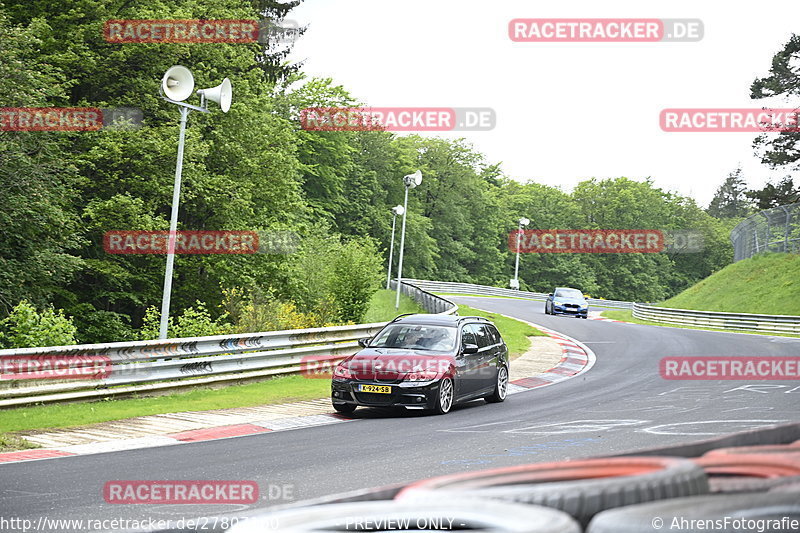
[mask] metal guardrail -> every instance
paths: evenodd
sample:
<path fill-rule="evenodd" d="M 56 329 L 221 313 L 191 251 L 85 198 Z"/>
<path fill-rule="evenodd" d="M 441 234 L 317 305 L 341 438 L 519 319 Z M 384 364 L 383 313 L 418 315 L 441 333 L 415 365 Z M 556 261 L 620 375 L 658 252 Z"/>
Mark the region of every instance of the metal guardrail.
<path fill-rule="evenodd" d="M 633 304 L 632 316 L 637 319 L 681 325 L 698 326 L 730 330 L 755 331 L 773 333 L 800 334 L 800 316 L 776 315 L 768 315 L 703 311 L 676 309 L 659 307 L 641 304 Z"/>
<path fill-rule="evenodd" d="M 644 320 L 669 324 L 695 326 L 738 331 L 754 331 L 770 333 L 800 334 L 800 316 L 770 315 L 700 311 L 666 308 L 630 302 L 596 299 L 587 299 L 590 306 L 596 306 L 625 309 L 631 309 L 633 317 Z M 541 301 L 546 298 L 547 294 L 538 293 L 471 284 L 410 279 L 409 283 L 429 291 L 443 293 L 468 294 L 491 296 L 507 296 Z"/>
<path fill-rule="evenodd" d="M 442 282 L 412 279 L 406 281 L 427 291 L 443 293 L 468 294 L 491 296 L 503 296 L 542 301 L 548 297 L 548 294 L 479 285 L 453 282 Z M 604 307 L 624 309 L 630 309 L 634 303 L 630 302 L 589 298 L 587 300 L 590 306 Z"/>
<path fill-rule="evenodd" d="M 139 392 L 147 392 L 285 374 L 316 371 L 322 364 L 331 365 L 356 352 L 358 339 L 375 335 L 386 323 L 367 324 L 203 337 L 82 345 L 0 350 L 0 407 L 6 407 L 45 402 L 72 401 Z M 400 291 L 415 299 L 428 313 L 456 314 L 456 304 L 404 282 Z M 41 374 L 41 364 L 27 364 L 59 361 L 59 369 L 88 367 L 99 368 L 98 379 L 26 379 Z"/>

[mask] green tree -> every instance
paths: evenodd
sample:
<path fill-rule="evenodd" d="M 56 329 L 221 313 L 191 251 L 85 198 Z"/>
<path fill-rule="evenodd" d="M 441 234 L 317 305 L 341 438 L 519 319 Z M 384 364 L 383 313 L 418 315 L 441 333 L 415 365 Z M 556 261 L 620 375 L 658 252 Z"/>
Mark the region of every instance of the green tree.
<path fill-rule="evenodd" d="M 31 76 L 38 76 L 15 105 L 134 106 L 143 110 L 144 122 L 139 130 L 108 130 L 59 135 L 63 142 L 50 150 L 14 149 L 8 160 L 28 151 L 40 159 L 2 167 L 29 191 L 38 189 L 17 176 L 57 175 L 63 184 L 47 183 L 44 191 L 17 212 L 4 212 L 22 222 L 34 212 L 54 242 L 31 232 L 30 240 L 39 239 L 37 254 L 17 246 L 14 253 L 32 261 L 27 267 L 8 264 L 9 284 L 22 279 L 23 289 L 4 298 L 10 303 L 22 296 L 51 301 L 79 317 L 78 323 L 92 341 L 123 340 L 131 335 L 130 326 L 140 326 L 146 307 L 159 304 L 165 257 L 110 256 L 101 250 L 102 234 L 109 230 L 164 229 L 168 228 L 175 160 L 178 115 L 176 107 L 166 104 L 157 93 L 163 71 L 175 64 L 189 65 L 200 88 L 216 85 L 227 75 L 234 83 L 234 102 L 230 113 L 191 114 L 187 136 L 179 229 L 209 230 L 234 229 L 265 231 L 301 226 L 308 215 L 301 188 L 295 129 L 274 111 L 273 81 L 285 78 L 294 68 L 283 64 L 288 46 L 276 43 L 232 44 L 114 44 L 103 40 L 102 25 L 107 18 L 136 19 L 258 19 L 264 14 L 276 19 L 285 16 L 301 2 L 196 0 L 113 5 L 101 0 L 76 0 L 65 7 L 43 0 L 28 2 L 6 1 L 11 22 L 26 29 L 32 44 L 24 49 L 35 55 Z M 275 285 L 285 284 L 286 256 L 260 254 L 253 256 L 179 256 L 176 261 L 172 312 L 179 314 L 201 295 L 214 314 L 221 299 L 220 286 L 245 286 L 257 279 L 270 279 Z M 18 54 L 2 72 L 12 72 L 11 85 L 24 87 L 16 64 L 27 58 Z M 73 248 L 82 259 L 71 261 L 61 250 Z M 41 280 L 43 269 L 51 273 L 51 281 Z M 14 230 L 15 239 L 25 233 Z M 48 138 L 36 133 L 36 140 Z"/>
<path fill-rule="evenodd" d="M 761 189 L 748 191 L 746 195 L 754 201 L 755 205 L 758 210 L 765 210 L 784 205 L 800 202 L 800 186 L 795 186 L 792 176 L 786 176 L 777 183 L 769 182 Z"/>
<path fill-rule="evenodd" d="M 747 189 L 745 181 L 743 177 L 741 168 L 738 168 L 730 173 L 723 183 L 719 186 L 707 209 L 708 214 L 717 218 L 731 218 L 747 216 L 750 210 L 750 202 L 747 195 Z"/>
<path fill-rule="evenodd" d="M 0 198 L 3 204 L 0 213 L 0 317 L 5 316 L 18 301 L 27 299 L 40 306 L 52 301 L 83 263 L 75 253 L 82 240 L 77 236 L 78 219 L 73 210 L 79 179 L 74 165 L 61 155 L 69 140 L 66 134 L 42 132 L 17 132 L 0 130 Z M 11 26 L 0 4 L 0 93 L 3 106 L 44 106 L 50 100 L 62 96 L 66 89 L 63 75 L 42 60 L 35 52 L 43 43 L 36 35 L 43 24 L 37 20 L 26 26 Z"/>
<path fill-rule="evenodd" d="M 49 346 L 62 346 L 76 344 L 76 329 L 70 318 L 65 316 L 62 310 L 57 311 L 49 307 L 40 312 L 26 299 L 13 308 L 10 314 L 0 322 L 0 346 L 10 349 Z"/>
<path fill-rule="evenodd" d="M 771 97 L 781 97 L 786 100 L 790 100 L 800 95 L 800 71 L 797 58 L 800 57 L 800 35 L 793 34 L 781 50 L 773 56 L 768 76 L 754 80 L 750 88 L 750 98 L 759 99 Z M 762 162 L 773 168 L 783 167 L 796 169 L 800 160 L 800 132 L 794 131 L 789 131 L 776 134 L 762 134 L 755 140 L 754 145 L 756 152 L 760 154 Z"/>

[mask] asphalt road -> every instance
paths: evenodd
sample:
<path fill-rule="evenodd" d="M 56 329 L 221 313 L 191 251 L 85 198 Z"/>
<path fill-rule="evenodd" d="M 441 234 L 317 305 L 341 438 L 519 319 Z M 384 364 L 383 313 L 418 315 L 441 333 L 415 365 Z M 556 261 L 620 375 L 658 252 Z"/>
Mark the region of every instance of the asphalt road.
<path fill-rule="evenodd" d="M 453 297 L 459 302 L 529 320 L 580 340 L 595 352 L 598 361 L 589 372 L 570 380 L 510 396 L 503 404 L 470 403 L 440 417 L 359 408 L 352 422 L 201 443 L 0 465 L 0 527 L 4 518 L 49 519 L 180 518 L 239 510 L 244 506 L 138 505 L 109 505 L 104 502 L 102 490 L 106 481 L 137 479 L 168 480 L 256 480 L 264 498 L 254 508 L 363 488 L 409 481 L 454 472 L 616 453 L 695 440 L 762 426 L 799 420 L 800 381 L 668 381 L 659 376 L 658 362 L 664 356 L 784 356 L 800 354 L 800 339 L 662 328 L 543 315 L 543 303 L 503 299 Z"/>

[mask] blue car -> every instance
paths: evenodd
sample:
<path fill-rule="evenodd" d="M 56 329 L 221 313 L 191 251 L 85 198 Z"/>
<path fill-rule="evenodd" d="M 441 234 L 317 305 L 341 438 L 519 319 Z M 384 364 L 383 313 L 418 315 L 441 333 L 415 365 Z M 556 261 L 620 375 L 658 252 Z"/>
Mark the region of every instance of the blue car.
<path fill-rule="evenodd" d="M 549 294 L 545 304 L 545 314 L 556 315 L 569 315 L 584 319 L 588 319 L 588 304 L 581 291 L 573 288 L 556 288 L 554 292 Z"/>

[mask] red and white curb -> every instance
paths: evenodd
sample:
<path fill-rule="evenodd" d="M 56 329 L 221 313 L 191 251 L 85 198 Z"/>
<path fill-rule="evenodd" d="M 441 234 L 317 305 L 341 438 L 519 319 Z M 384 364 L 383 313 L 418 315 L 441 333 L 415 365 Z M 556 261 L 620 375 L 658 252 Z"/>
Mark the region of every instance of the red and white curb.
<path fill-rule="evenodd" d="M 590 311 L 588 317 L 589 320 L 603 321 L 608 322 L 625 323 L 625 322 L 613 319 L 608 318 L 601 316 L 602 311 Z"/>
<path fill-rule="evenodd" d="M 199 442 L 326 425 L 357 420 L 334 413 L 327 413 L 283 418 L 192 430 L 164 435 L 154 435 L 137 438 L 120 439 L 52 448 L 43 448 L 0 453 L 0 464 L 121 451 Z M 522 378 L 509 383 L 508 394 L 514 394 L 536 388 L 551 385 L 575 377 L 588 371 L 595 364 L 595 355 L 590 349 L 578 341 L 567 336 L 536 324 L 528 323 L 544 332 L 561 346 L 562 358 L 557 365 L 545 372 L 534 377 Z"/>
<path fill-rule="evenodd" d="M 116 439 L 108 441 L 59 447 L 46 449 L 35 449 L 0 453 L 0 464 L 7 463 L 111 452 L 214 440 L 311 427 L 357 420 L 332 413 L 301 416 L 256 422 L 199 429 L 164 435 L 158 435 L 126 439 Z"/>
<path fill-rule="evenodd" d="M 550 385 L 576 377 L 588 371 L 595 364 L 596 358 L 594 352 L 579 341 L 563 334 L 536 324 L 528 323 L 532 326 L 544 332 L 552 339 L 560 345 L 562 352 L 562 358 L 557 365 L 543 373 L 533 377 L 522 378 L 510 382 L 508 394 L 513 394 L 536 388 Z"/>

